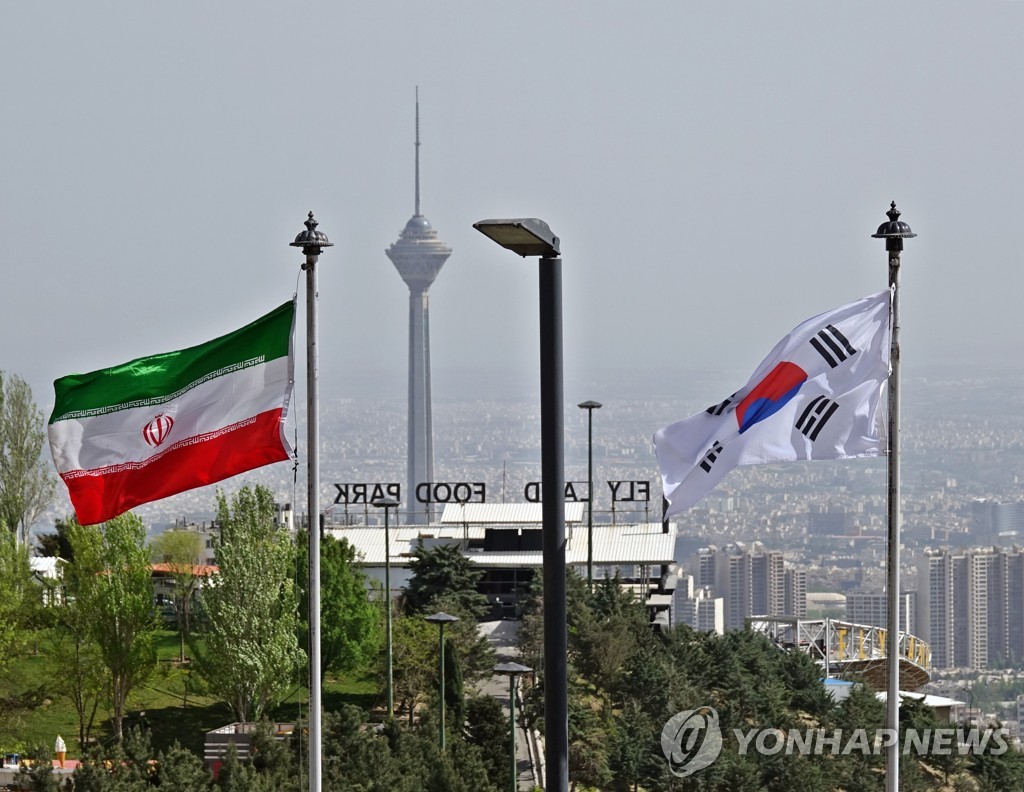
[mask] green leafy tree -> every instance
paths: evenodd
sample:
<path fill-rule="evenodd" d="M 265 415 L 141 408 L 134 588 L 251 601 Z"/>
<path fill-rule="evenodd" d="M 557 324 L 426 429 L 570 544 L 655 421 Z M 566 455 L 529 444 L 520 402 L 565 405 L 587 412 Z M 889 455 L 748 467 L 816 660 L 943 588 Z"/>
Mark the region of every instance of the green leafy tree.
<path fill-rule="evenodd" d="M 218 494 L 218 518 L 224 537 L 215 550 L 218 572 L 209 579 L 203 590 L 203 602 L 205 609 L 204 648 L 194 647 L 200 669 L 212 694 L 226 701 L 239 721 L 257 721 L 270 704 L 278 702 L 294 680 L 296 671 L 305 658 L 297 643 L 297 607 L 295 590 L 291 577 L 294 550 L 287 534 L 276 526 L 273 495 L 261 485 L 251 489 L 244 486 L 229 503 L 223 493 Z"/>
<path fill-rule="evenodd" d="M 46 439 L 46 425 L 43 413 L 34 403 L 30 386 L 17 375 L 6 376 L 0 370 L 0 521 L 11 531 L 16 532 L 23 544 L 28 544 L 29 529 L 49 505 L 54 495 L 56 482 L 41 453 Z"/>
<path fill-rule="evenodd" d="M 0 535 L 0 671 L 4 670 L 18 654 L 25 650 L 29 640 L 28 628 L 32 620 L 32 614 L 36 610 L 39 588 L 33 581 L 27 546 L 18 544 L 13 534 L 3 531 Z"/>
<path fill-rule="evenodd" d="M 28 754 L 29 763 L 21 766 L 14 780 L 15 788 L 27 792 L 59 792 L 60 787 L 54 774 L 50 751 L 44 746 L 39 746 Z"/>
<path fill-rule="evenodd" d="M 82 617 L 92 633 L 107 673 L 108 693 L 113 714 L 114 735 L 119 743 L 123 738 L 122 725 L 129 693 L 149 677 L 156 665 L 155 635 L 157 627 L 153 612 L 153 595 L 144 525 L 136 515 L 127 512 L 99 526 L 71 525 L 70 535 L 76 561 L 65 574 L 70 576 L 70 587 L 80 604 Z"/>
<path fill-rule="evenodd" d="M 511 740 L 509 719 L 498 700 L 490 696 L 480 695 L 470 697 L 466 702 L 465 739 L 470 743 L 479 747 L 491 784 L 499 789 L 508 789 L 511 778 Z"/>
<path fill-rule="evenodd" d="M 85 603 L 77 597 L 71 596 L 63 607 L 55 609 L 56 617 L 52 631 L 53 643 L 52 658 L 57 671 L 54 680 L 55 690 L 71 702 L 75 710 L 79 727 L 78 734 L 80 748 L 84 750 L 90 739 L 98 708 L 106 689 L 103 659 Z"/>
<path fill-rule="evenodd" d="M 207 792 L 212 787 L 212 777 L 204 767 L 201 759 L 175 742 L 173 746 L 157 755 L 155 784 L 163 792 Z"/>
<path fill-rule="evenodd" d="M 437 600 L 443 596 L 448 603 L 457 602 L 461 611 L 474 617 L 482 616 L 488 609 L 487 599 L 475 589 L 483 573 L 477 565 L 463 554 L 457 545 L 439 545 L 433 548 L 425 548 L 421 544 L 409 566 L 412 574 L 405 593 L 406 604 L 409 612 L 426 614 L 438 609 Z"/>
<path fill-rule="evenodd" d="M 166 565 L 174 583 L 173 599 L 177 615 L 177 623 L 179 634 L 179 659 L 182 663 L 185 659 L 185 646 L 190 630 L 190 618 L 192 602 L 204 576 L 202 567 L 204 550 L 202 537 L 195 531 L 171 529 L 166 531 L 155 538 L 151 543 L 150 550 L 152 561 Z"/>
<path fill-rule="evenodd" d="M 321 643 L 322 673 L 329 671 L 344 673 L 367 667 L 377 656 L 383 643 L 384 633 L 380 609 L 368 597 L 365 575 L 356 567 L 356 550 L 346 539 L 337 540 L 330 536 L 325 536 L 320 545 L 320 569 Z M 296 563 L 301 588 L 299 606 L 302 639 L 304 646 L 308 640 L 308 544 L 301 533 L 296 544 L 298 549 Z"/>
<path fill-rule="evenodd" d="M 54 531 L 36 536 L 37 547 L 37 555 L 44 557 L 59 557 L 71 563 L 74 559 L 69 536 L 69 529 L 75 522 L 74 517 L 56 518 L 54 524 Z"/>
<path fill-rule="evenodd" d="M 400 616 L 394 619 L 392 627 L 394 701 L 396 710 L 407 712 L 409 725 L 413 725 L 416 708 L 434 687 L 437 676 L 437 629 L 419 616 Z M 380 679 L 386 680 L 385 657 L 380 656 Z"/>

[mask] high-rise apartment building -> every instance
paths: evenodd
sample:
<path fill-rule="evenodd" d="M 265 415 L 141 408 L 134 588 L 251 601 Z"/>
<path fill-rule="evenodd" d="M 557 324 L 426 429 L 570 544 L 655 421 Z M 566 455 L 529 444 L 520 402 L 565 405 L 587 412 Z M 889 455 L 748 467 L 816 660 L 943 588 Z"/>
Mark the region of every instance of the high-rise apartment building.
<path fill-rule="evenodd" d="M 806 616 L 806 576 L 803 572 L 785 569 L 783 552 L 767 550 L 760 541 L 749 544 L 735 542 L 719 548 L 712 546 L 700 549 L 690 561 L 697 588 L 708 588 L 723 601 L 725 629 L 742 629 L 747 618 L 753 616 Z"/>
<path fill-rule="evenodd" d="M 1024 655 L 1024 550 L 1018 547 L 1011 548 L 988 547 L 954 551 L 947 549 L 926 551 L 919 568 L 918 608 L 920 616 L 920 636 L 931 645 L 933 663 L 937 668 L 962 667 L 981 669 L 1019 662 Z"/>
<path fill-rule="evenodd" d="M 846 619 L 853 623 L 886 628 L 888 623 L 888 598 L 885 592 L 852 592 L 846 595 Z M 917 603 L 916 592 L 905 591 L 900 593 L 898 604 L 899 612 L 900 631 L 917 635 Z"/>
<path fill-rule="evenodd" d="M 694 587 L 694 576 L 686 575 L 680 580 L 674 593 L 673 610 L 675 624 L 685 624 L 698 631 L 723 633 L 725 628 L 723 598 L 715 596 L 710 587 Z"/>

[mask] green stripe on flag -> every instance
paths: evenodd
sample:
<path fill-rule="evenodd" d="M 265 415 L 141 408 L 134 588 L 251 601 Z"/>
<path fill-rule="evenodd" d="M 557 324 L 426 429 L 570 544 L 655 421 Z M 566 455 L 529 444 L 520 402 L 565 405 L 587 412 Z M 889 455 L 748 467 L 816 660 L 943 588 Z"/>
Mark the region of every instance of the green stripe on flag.
<path fill-rule="evenodd" d="M 168 401 L 198 382 L 253 365 L 289 355 L 295 308 L 294 301 L 289 301 L 244 327 L 206 343 L 185 349 L 136 359 L 125 364 L 84 374 L 72 374 L 55 380 L 55 406 L 49 424 L 70 418 L 84 417 L 78 413 L 99 414 Z"/>

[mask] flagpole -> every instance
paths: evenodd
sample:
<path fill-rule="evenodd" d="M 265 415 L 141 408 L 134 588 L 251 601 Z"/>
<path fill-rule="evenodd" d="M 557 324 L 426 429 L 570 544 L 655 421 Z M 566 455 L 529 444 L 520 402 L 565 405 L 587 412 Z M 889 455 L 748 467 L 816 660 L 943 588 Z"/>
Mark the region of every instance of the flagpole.
<path fill-rule="evenodd" d="M 317 311 L 317 291 L 316 264 L 323 247 L 332 246 L 325 234 L 316 230 L 318 224 L 311 210 L 305 223 L 306 231 L 300 233 L 290 245 L 301 248 L 306 258 L 302 268 L 306 273 L 307 425 L 308 501 L 308 600 L 309 722 L 308 759 L 310 792 L 321 792 L 322 761 L 320 623 L 319 425 L 318 402 Z"/>
<path fill-rule="evenodd" d="M 917 236 L 905 222 L 899 221 L 900 214 L 893 201 L 887 214 L 889 221 L 879 226 L 873 237 L 885 239 L 888 256 L 889 282 L 891 293 L 891 326 L 890 371 L 888 382 L 888 451 L 887 464 L 888 486 L 887 621 L 887 671 L 886 726 L 892 739 L 886 748 L 886 792 L 899 792 L 899 673 L 900 653 L 899 649 L 900 533 L 901 512 L 900 489 L 900 318 L 899 309 L 900 259 L 904 239 Z"/>

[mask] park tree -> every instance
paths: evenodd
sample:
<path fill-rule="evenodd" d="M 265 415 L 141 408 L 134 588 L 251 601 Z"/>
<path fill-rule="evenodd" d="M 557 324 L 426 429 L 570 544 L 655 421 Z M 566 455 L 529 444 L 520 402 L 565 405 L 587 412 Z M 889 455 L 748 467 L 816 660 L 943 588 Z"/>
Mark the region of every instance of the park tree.
<path fill-rule="evenodd" d="M 392 628 L 394 702 L 396 711 L 407 711 L 409 726 L 413 725 L 416 708 L 435 686 L 437 677 L 437 654 L 438 638 L 437 629 L 418 616 L 403 616 L 394 619 Z M 385 659 L 382 655 L 380 659 L 380 676 L 385 679 Z"/>
<path fill-rule="evenodd" d="M 305 655 L 298 646 L 296 591 L 291 577 L 294 550 L 287 533 L 276 526 L 273 496 L 267 488 L 258 485 L 252 489 L 244 486 L 229 502 L 222 492 L 218 494 L 218 519 L 222 532 L 222 540 L 215 549 L 217 572 L 210 576 L 203 590 L 203 601 L 206 617 L 204 625 L 204 648 L 195 647 L 199 667 L 212 693 L 228 703 L 237 719 L 243 721 L 258 721 L 269 705 L 277 702 L 293 682 Z"/>
<path fill-rule="evenodd" d="M 510 723 L 497 699 L 488 695 L 470 696 L 466 701 L 465 739 L 472 744 L 478 746 L 491 784 L 498 789 L 507 789 L 511 781 L 511 744 Z"/>
<path fill-rule="evenodd" d="M 130 692 L 149 677 L 156 665 L 155 635 L 157 627 L 153 612 L 153 596 L 145 529 L 140 519 L 132 513 L 125 513 L 99 526 L 82 526 L 75 523 L 70 528 L 71 543 L 74 549 L 75 561 L 66 572 L 70 592 L 81 609 L 80 616 L 92 636 L 107 674 L 106 684 L 113 715 L 114 736 L 119 743 L 123 739 L 122 725 Z"/>
<path fill-rule="evenodd" d="M 36 535 L 37 555 L 43 557 L 58 557 L 67 562 L 73 562 L 74 555 L 69 536 L 70 527 L 77 522 L 73 516 L 59 517 L 54 520 L 54 528 L 52 532 Z"/>
<path fill-rule="evenodd" d="M 416 551 L 416 557 L 409 562 L 411 577 L 405 593 L 407 608 L 412 613 L 428 614 L 438 609 L 437 601 L 442 595 L 447 603 L 456 602 L 461 612 L 477 618 L 487 612 L 488 605 L 486 597 L 477 591 L 476 587 L 483 573 L 476 564 L 462 553 L 458 545 L 448 544 L 427 548 L 420 544 Z"/>
<path fill-rule="evenodd" d="M 17 375 L 6 375 L 0 370 L 0 521 L 11 531 L 16 533 L 22 543 L 27 544 L 29 528 L 49 505 L 54 495 L 56 482 L 41 454 L 46 437 L 46 425 L 43 413 L 34 403 L 30 386 Z"/>
<path fill-rule="evenodd" d="M 191 605 L 204 575 L 203 560 L 203 538 L 195 531 L 171 529 L 154 538 L 150 546 L 152 562 L 164 564 L 174 583 L 173 599 L 177 616 L 177 622 L 179 634 L 179 659 L 182 663 L 185 659 L 185 646 L 190 630 Z"/>
<path fill-rule="evenodd" d="M 346 539 L 336 539 L 328 535 L 320 542 L 321 672 L 347 673 L 366 667 L 377 657 L 383 641 L 383 629 L 380 609 L 368 598 L 365 575 L 356 567 L 356 550 Z M 301 534 L 298 539 L 296 564 L 300 586 L 299 614 L 303 645 L 308 641 L 308 543 Z"/>
<path fill-rule="evenodd" d="M 29 636 L 28 627 L 39 594 L 38 587 L 33 584 L 27 546 L 16 541 L 14 534 L 7 531 L 0 531 L 0 672 L 27 646 Z"/>
<path fill-rule="evenodd" d="M 55 609 L 52 656 L 57 671 L 54 682 L 56 692 L 71 702 L 77 715 L 79 745 L 83 750 L 90 740 L 96 714 L 106 689 L 103 658 L 94 634 L 94 626 L 90 620 L 86 602 L 72 595 L 62 607 Z"/>

